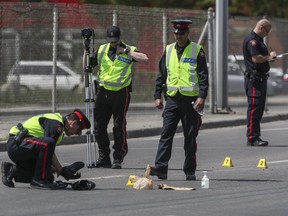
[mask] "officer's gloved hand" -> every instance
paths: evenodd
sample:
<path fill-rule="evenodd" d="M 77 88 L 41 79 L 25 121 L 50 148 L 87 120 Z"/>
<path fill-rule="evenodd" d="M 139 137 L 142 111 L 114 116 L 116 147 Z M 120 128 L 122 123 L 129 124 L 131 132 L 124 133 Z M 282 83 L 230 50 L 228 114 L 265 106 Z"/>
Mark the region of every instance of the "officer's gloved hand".
<path fill-rule="evenodd" d="M 59 175 L 63 176 L 66 180 L 75 179 L 77 179 L 81 177 L 81 173 L 78 173 L 77 171 L 84 167 L 84 163 L 80 161 L 78 161 L 68 166 L 64 166 L 61 171 Z"/>

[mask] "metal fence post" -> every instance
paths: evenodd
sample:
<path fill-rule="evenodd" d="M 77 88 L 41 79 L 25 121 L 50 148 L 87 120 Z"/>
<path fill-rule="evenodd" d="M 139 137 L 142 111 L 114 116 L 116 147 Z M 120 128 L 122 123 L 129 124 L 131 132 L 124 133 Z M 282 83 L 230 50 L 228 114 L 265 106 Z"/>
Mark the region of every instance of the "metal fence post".
<path fill-rule="evenodd" d="M 165 13 L 164 12 L 162 16 L 163 24 L 163 35 L 162 33 L 163 37 L 163 42 L 162 40 L 163 46 L 163 51 L 165 50 L 167 43 L 167 17 Z"/>
<path fill-rule="evenodd" d="M 204 26 L 200 36 L 197 43 L 203 45 L 203 42 L 204 38 L 206 35 L 207 30 L 209 21 L 207 20 Z"/>
<path fill-rule="evenodd" d="M 209 8 L 208 11 L 208 49 L 209 53 L 208 54 L 209 58 L 209 62 L 210 68 L 209 67 L 210 72 L 209 77 L 209 104 L 210 110 L 212 114 L 216 113 L 215 96 L 216 96 L 215 87 L 215 57 L 214 52 L 215 54 L 214 37 L 215 35 L 213 34 L 214 30 L 214 16 L 215 14 L 213 8 Z"/>
<path fill-rule="evenodd" d="M 113 26 L 118 26 L 118 15 L 117 10 L 113 10 Z"/>
<path fill-rule="evenodd" d="M 216 57 L 216 61 L 217 83 L 217 108 L 219 112 L 222 112 L 228 108 L 227 85 L 227 39 L 228 35 L 227 30 L 228 8 L 228 1 L 217 0 L 216 3 Z"/>
<path fill-rule="evenodd" d="M 58 33 L 58 11 L 56 7 L 54 7 L 53 12 L 53 65 L 52 74 L 53 80 L 52 97 L 52 112 L 55 112 L 56 110 L 56 80 L 57 62 L 57 53 Z"/>
<path fill-rule="evenodd" d="M 266 97 L 264 110 L 267 114 L 269 109 L 268 106 L 268 98 L 266 94 Z M 269 43 L 267 35 L 266 37 L 263 38 L 265 39 L 263 39 L 266 46 L 269 47 L 269 45 L 268 43 Z M 262 19 L 267 19 L 267 15 L 264 15 Z M 268 52 L 269 50 L 269 49 L 268 47 Z"/>

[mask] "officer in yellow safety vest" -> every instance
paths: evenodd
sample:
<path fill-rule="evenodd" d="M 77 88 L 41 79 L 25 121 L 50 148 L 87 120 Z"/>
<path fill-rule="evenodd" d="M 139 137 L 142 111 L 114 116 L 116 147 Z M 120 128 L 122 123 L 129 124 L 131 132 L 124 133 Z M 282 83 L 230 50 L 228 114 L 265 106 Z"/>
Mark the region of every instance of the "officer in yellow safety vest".
<path fill-rule="evenodd" d="M 156 79 L 156 88 L 154 96 L 155 102 L 155 106 L 160 109 L 164 108 L 161 96 L 163 92 L 166 100 L 166 104 L 163 114 L 163 127 L 155 161 L 155 166 L 151 167 L 151 175 L 156 176 L 160 179 L 167 179 L 168 167 L 168 163 L 171 157 L 173 140 L 179 121 L 181 120 L 184 136 L 184 144 L 185 158 L 183 168 L 187 180 L 196 180 L 195 172 L 196 170 L 196 157 L 197 145 L 196 138 L 202 122 L 201 117 L 203 111 L 208 89 L 208 72 L 204 50 L 201 45 L 195 43 L 189 40 L 189 25 L 193 22 L 189 20 L 171 20 L 176 43 L 168 44 L 159 64 L 160 71 Z"/>
<path fill-rule="evenodd" d="M 94 114 L 95 122 L 95 136 L 98 144 L 99 156 L 95 166 L 98 168 L 104 168 L 121 169 L 123 160 L 128 151 L 126 136 L 126 113 L 127 113 L 130 101 L 130 93 L 132 90 L 132 66 L 134 62 L 144 63 L 148 61 L 148 57 L 143 53 L 138 51 L 136 47 L 128 45 L 120 39 L 121 32 L 117 26 L 112 26 L 107 29 L 106 37 L 108 43 L 101 45 L 91 58 L 90 63 L 92 67 L 98 66 L 98 78 L 96 88 L 95 110 Z M 113 164 L 111 164 L 110 153 L 110 142 L 107 131 L 108 124 L 113 114 L 113 131 L 114 141 L 113 150 Z M 83 62 L 84 64 L 86 61 L 86 49 L 84 49 Z"/>
<path fill-rule="evenodd" d="M 68 186 L 64 184 L 54 182 L 54 177 L 53 172 L 55 172 L 59 175 L 63 176 L 66 180 L 79 178 L 80 175 L 71 170 L 69 166 L 62 167 L 55 153 L 55 148 L 62 140 L 64 133 L 68 136 L 73 135 L 81 135 L 82 130 L 90 128 L 90 122 L 82 111 L 76 108 L 73 112 L 63 117 L 58 113 L 49 113 L 37 115 L 30 118 L 24 122 L 17 125 L 11 128 L 9 134 L 9 138 L 7 142 L 7 151 L 10 158 L 16 165 L 9 162 L 2 162 L 1 166 L 2 180 L 3 184 L 9 187 L 15 187 L 13 180 L 16 182 L 29 183 L 33 188 L 46 189 L 58 189 Z"/>

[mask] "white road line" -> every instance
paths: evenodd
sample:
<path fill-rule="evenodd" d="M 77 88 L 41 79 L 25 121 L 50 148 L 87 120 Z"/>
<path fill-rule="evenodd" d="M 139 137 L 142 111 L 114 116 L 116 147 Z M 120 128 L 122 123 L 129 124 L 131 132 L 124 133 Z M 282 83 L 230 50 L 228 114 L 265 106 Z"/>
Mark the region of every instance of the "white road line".
<path fill-rule="evenodd" d="M 288 130 L 288 128 L 286 127 L 284 128 L 274 128 L 266 129 L 262 129 L 262 131 L 277 131 L 284 130 Z"/>
<path fill-rule="evenodd" d="M 151 141 L 155 140 L 159 141 L 160 137 L 160 135 L 158 136 L 146 137 L 132 138 L 130 139 L 133 140 L 151 140 L 149 141 L 153 140 Z M 175 138 L 180 138 L 184 137 L 182 134 L 178 135 L 177 136 L 177 132 L 175 136 L 173 137 Z"/>
<path fill-rule="evenodd" d="M 107 179 L 118 178 L 128 177 L 126 176 L 128 175 L 115 175 L 113 176 L 103 176 L 95 177 L 87 178 L 85 179 L 92 180 Z"/>
<path fill-rule="evenodd" d="M 278 161 L 267 161 L 268 164 L 275 164 L 284 163 L 288 163 L 288 160 L 280 160 Z"/>

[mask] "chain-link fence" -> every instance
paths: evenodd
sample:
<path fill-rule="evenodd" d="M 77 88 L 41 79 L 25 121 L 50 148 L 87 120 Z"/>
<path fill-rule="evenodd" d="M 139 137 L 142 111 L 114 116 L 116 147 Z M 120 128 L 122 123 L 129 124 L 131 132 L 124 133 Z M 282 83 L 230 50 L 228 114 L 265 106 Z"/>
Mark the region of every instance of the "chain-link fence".
<path fill-rule="evenodd" d="M 166 44 L 174 42 L 174 39 L 169 21 L 177 18 L 193 20 L 190 33 L 192 41 L 198 41 L 207 20 L 207 11 L 183 10 L 147 8 L 119 6 L 76 4 L 21 3 L 0 3 L 0 36 L 1 40 L 0 53 L 0 108 L 27 107 L 41 106 L 48 107 L 56 106 L 56 110 L 71 105 L 80 107 L 84 105 L 84 73 L 82 68 L 83 46 L 83 39 L 81 35 L 81 29 L 88 27 L 93 28 L 95 32 L 95 40 L 91 40 L 91 46 L 96 50 L 99 45 L 106 42 L 106 29 L 114 23 L 120 27 L 123 41 L 131 45 L 135 45 L 139 50 L 147 54 L 150 61 L 146 64 L 135 64 L 133 76 L 133 90 L 131 102 L 152 102 L 155 78 L 158 71 L 158 64 Z M 242 54 L 242 42 L 245 35 L 252 30 L 258 18 L 230 18 L 229 23 L 229 54 Z M 285 27 L 287 20 L 279 20 L 273 19 L 273 29 L 268 38 L 270 47 L 280 52 L 285 50 L 288 45 L 285 39 Z M 203 44 L 207 54 L 209 50 L 206 37 L 204 37 Z M 274 66 L 287 68 L 282 59 Z M 53 67 L 55 72 L 56 82 L 54 82 Z M 97 70 L 93 68 L 94 76 Z"/>

